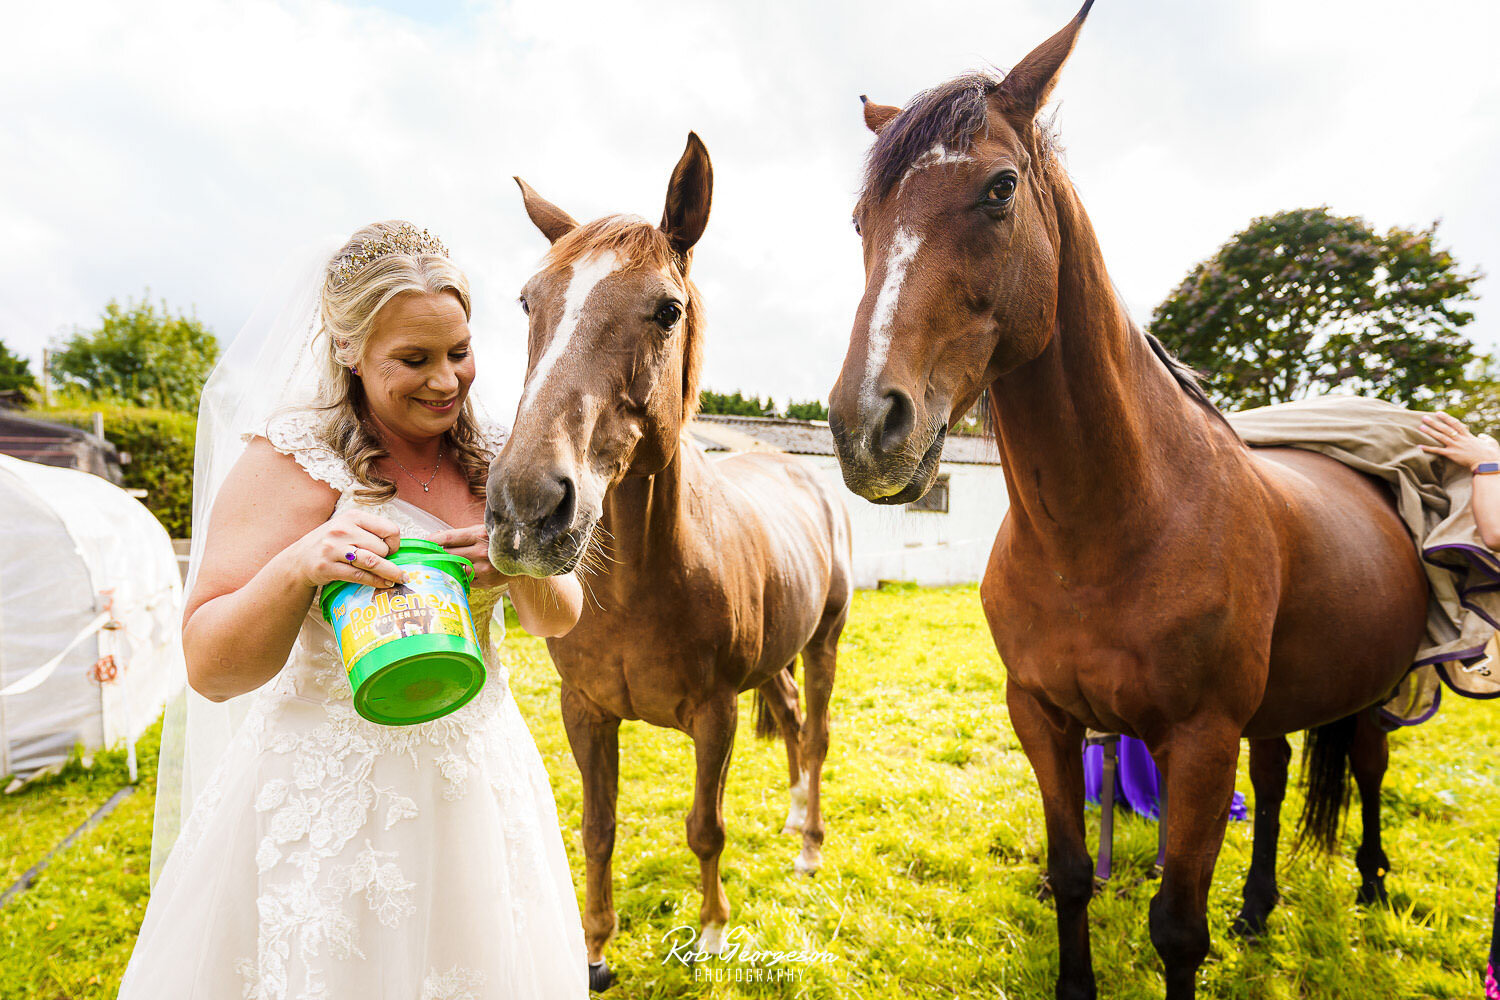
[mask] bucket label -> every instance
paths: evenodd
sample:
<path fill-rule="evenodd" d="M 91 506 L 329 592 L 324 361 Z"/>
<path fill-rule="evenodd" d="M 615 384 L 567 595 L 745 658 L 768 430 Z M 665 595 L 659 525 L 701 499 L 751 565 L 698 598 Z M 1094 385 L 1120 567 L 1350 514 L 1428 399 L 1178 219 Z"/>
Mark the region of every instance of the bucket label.
<path fill-rule="evenodd" d="M 331 601 L 331 608 L 335 631 L 346 670 L 377 647 L 411 635 L 448 635 L 466 638 L 477 646 L 478 642 L 462 585 L 449 574 L 418 565 L 403 566 L 408 576 L 408 582 L 381 589 L 365 586 L 348 588 Z"/>

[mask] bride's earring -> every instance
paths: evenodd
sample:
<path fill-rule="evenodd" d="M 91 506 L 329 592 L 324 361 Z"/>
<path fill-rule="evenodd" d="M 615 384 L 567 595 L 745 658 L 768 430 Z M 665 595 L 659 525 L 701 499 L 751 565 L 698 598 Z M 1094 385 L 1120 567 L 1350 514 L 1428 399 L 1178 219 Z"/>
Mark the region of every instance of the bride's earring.
<path fill-rule="evenodd" d="M 353 375 L 358 376 L 359 372 L 357 366 L 351 366 L 350 370 Z"/>

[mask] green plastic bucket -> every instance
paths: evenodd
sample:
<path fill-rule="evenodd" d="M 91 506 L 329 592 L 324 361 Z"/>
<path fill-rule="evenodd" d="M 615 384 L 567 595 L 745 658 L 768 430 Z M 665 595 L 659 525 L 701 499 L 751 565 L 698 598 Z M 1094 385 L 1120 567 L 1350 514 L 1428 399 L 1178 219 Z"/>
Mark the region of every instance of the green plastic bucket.
<path fill-rule="evenodd" d="M 387 558 L 408 573 L 407 583 L 381 588 L 341 581 L 324 586 L 320 602 L 323 616 L 333 628 L 353 692 L 353 707 L 363 717 L 376 723 L 399 727 L 429 721 L 453 712 L 471 700 L 483 687 L 486 675 L 468 600 L 473 563 L 425 540 L 402 537 L 398 550 Z"/>

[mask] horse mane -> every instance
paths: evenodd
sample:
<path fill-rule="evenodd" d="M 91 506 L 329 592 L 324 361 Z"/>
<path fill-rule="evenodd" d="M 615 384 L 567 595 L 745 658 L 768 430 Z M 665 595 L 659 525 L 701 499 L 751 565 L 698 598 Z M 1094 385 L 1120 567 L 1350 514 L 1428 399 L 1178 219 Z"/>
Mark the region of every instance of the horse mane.
<path fill-rule="evenodd" d="M 1151 333 L 1142 330 L 1142 334 L 1156 356 L 1166 367 L 1177 383 L 1185 392 L 1228 428 L 1238 437 L 1237 433 L 1224 414 L 1208 395 L 1201 385 L 1199 373 L 1176 357 Z M 1133 329 L 1138 329 L 1133 320 L 1129 323 Z"/>
<path fill-rule="evenodd" d="M 988 129 L 989 99 L 1003 82 L 1004 74 L 996 70 L 976 70 L 965 73 L 918 94 L 879 132 L 867 156 L 865 182 L 861 200 L 884 198 L 923 154 L 940 144 L 950 153 L 965 155 L 980 132 Z M 1043 159 L 1050 159 L 1058 148 L 1054 118 L 1039 118 L 1033 122 L 1034 148 Z"/>
<path fill-rule="evenodd" d="M 674 252 L 665 233 L 640 216 L 618 214 L 604 217 L 576 227 L 557 240 L 543 259 L 545 270 L 556 272 L 573 266 L 584 259 L 603 252 L 614 252 L 621 262 L 619 270 L 631 270 L 647 266 L 664 269 L 687 290 L 687 300 L 684 311 L 683 396 L 683 422 L 690 421 L 699 409 L 699 382 L 702 365 L 702 331 L 704 319 L 700 295 L 688 275 L 692 253 L 683 259 Z"/>

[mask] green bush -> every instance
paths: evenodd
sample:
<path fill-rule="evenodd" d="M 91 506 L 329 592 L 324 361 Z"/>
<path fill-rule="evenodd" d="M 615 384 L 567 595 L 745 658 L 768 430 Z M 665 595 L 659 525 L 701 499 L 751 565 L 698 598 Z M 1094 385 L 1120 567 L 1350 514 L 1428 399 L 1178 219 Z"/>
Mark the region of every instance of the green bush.
<path fill-rule="evenodd" d="M 103 413 L 105 438 L 131 458 L 123 467 L 124 486 L 147 490 L 145 504 L 174 538 L 189 538 L 196 425 L 196 416 L 168 410 L 105 404 L 95 406 L 34 411 L 36 417 L 87 429 L 92 426 L 92 412 Z"/>
<path fill-rule="evenodd" d="M 163 302 L 159 308 L 145 298 L 139 302 L 110 300 L 96 329 L 76 332 L 63 343 L 55 344 L 48 371 L 61 384 L 80 388 L 93 398 L 120 397 L 137 406 L 160 406 L 195 414 L 201 389 L 219 354 L 217 339 L 194 315 L 175 313 Z"/>

